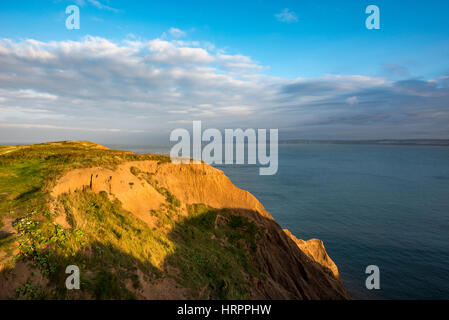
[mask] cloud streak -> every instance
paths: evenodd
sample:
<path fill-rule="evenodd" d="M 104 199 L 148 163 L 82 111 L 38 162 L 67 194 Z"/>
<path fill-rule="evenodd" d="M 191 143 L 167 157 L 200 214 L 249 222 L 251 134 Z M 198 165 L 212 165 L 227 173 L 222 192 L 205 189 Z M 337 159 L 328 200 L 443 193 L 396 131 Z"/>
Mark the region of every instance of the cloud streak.
<path fill-rule="evenodd" d="M 171 27 L 168 32 L 169 32 L 173 37 L 178 38 L 186 36 L 186 32 L 180 29 L 173 27 Z"/>
<path fill-rule="evenodd" d="M 87 0 L 88 2 L 97 8 L 101 10 L 105 10 L 115 12 L 113 13 L 118 13 L 119 11 L 120 10 L 116 9 L 104 4 L 97 0 Z"/>
<path fill-rule="evenodd" d="M 294 23 L 299 21 L 299 20 L 295 12 L 291 11 L 287 7 L 280 12 L 281 13 L 275 14 L 275 17 L 281 22 L 290 23 Z"/>

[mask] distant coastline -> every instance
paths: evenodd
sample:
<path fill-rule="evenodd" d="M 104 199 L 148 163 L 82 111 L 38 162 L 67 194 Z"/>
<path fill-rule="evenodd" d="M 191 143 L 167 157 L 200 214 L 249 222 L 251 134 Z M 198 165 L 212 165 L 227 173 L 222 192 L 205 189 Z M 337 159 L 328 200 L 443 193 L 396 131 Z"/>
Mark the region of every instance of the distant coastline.
<path fill-rule="evenodd" d="M 297 139 L 293 139 L 289 140 L 283 140 L 279 141 L 279 144 L 349 144 L 372 145 L 395 145 L 418 146 L 449 146 L 449 139 L 392 139 L 370 140 L 319 140 Z"/>
<path fill-rule="evenodd" d="M 367 140 L 330 140 L 308 139 L 285 139 L 279 140 L 279 144 L 339 144 L 362 145 L 393 145 L 416 146 L 449 146 L 449 139 L 389 139 Z M 103 143 L 113 149 L 128 149 L 131 145 L 133 150 L 127 150 L 130 151 L 140 153 L 147 153 L 148 144 L 125 144 Z M 165 145 L 158 143 L 158 144 L 150 145 L 159 151 L 152 151 L 152 153 L 161 154 L 169 154 L 170 144 Z M 39 144 L 43 142 L 0 142 L 0 146 L 23 146 L 33 144 Z"/>

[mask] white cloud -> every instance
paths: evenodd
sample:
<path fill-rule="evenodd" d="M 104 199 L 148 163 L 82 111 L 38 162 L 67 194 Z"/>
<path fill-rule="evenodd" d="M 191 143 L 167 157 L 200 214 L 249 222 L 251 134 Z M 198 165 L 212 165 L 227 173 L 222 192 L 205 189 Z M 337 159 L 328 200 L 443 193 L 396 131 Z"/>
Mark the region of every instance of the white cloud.
<path fill-rule="evenodd" d="M 357 104 L 358 100 L 358 97 L 357 96 L 353 96 L 348 98 L 347 97 L 346 102 L 351 105 Z"/>
<path fill-rule="evenodd" d="M 291 23 L 298 22 L 299 20 L 295 12 L 291 11 L 287 8 L 286 8 L 282 10 L 283 11 L 275 15 L 275 16 L 278 20 L 282 22 Z"/>
<path fill-rule="evenodd" d="M 253 108 L 248 106 L 227 106 L 225 107 L 221 107 L 220 110 L 221 111 L 228 114 L 233 115 L 248 115 L 252 113 L 253 112 Z"/>
<path fill-rule="evenodd" d="M 186 36 L 186 32 L 180 29 L 173 27 L 172 26 L 169 30 L 169 32 L 173 37 L 178 38 Z"/>
<path fill-rule="evenodd" d="M 233 74 L 217 62 L 218 56 L 201 47 L 191 47 L 189 43 L 156 39 L 148 41 L 126 40 L 120 43 L 97 37 L 89 36 L 80 41 L 39 42 L 34 40 L 16 41 L 4 39 L 0 41 L 0 64 L 4 66 L 0 72 L 0 95 L 10 106 L 40 110 L 47 110 L 39 120 L 37 128 L 72 128 L 73 121 L 88 126 L 94 124 L 106 128 L 111 127 L 136 132 L 146 131 L 150 127 L 158 126 L 162 128 L 169 121 L 181 120 L 186 117 L 212 117 L 216 111 L 226 115 L 249 112 L 247 110 L 228 106 L 247 105 L 255 97 L 262 84 L 262 79 L 254 81 L 245 81 L 233 75 L 238 72 L 238 65 L 234 66 Z M 21 111 L 25 109 L 13 109 L 1 119 L 14 123 L 24 119 L 32 120 Z M 229 55 L 224 60 L 252 63 L 250 59 L 240 55 L 235 56 Z M 53 121 L 56 114 L 59 118 L 57 125 Z M 153 123 L 147 122 L 150 115 Z M 31 128 L 31 124 L 27 124 L 26 128 Z"/>
<path fill-rule="evenodd" d="M 34 113 L 45 113 L 49 112 L 48 110 L 35 108 L 31 108 L 15 107 L 0 107 L 0 110 L 3 112 L 15 112 Z"/>
<path fill-rule="evenodd" d="M 147 41 L 132 39 L 116 42 L 104 38 L 88 36 L 79 41 L 38 41 L 31 39 L 20 41 L 0 39 L 0 124 L 2 136 L 13 136 L 23 129 L 63 131 L 67 130 L 105 133 L 139 134 L 151 131 L 166 135 L 173 126 L 188 123 L 192 120 L 205 120 L 208 127 L 228 128 L 243 127 L 266 128 L 280 128 L 282 132 L 309 130 L 322 135 L 348 131 L 348 127 L 362 125 L 391 126 L 392 130 L 406 130 L 408 122 L 421 125 L 427 124 L 426 130 L 446 130 L 449 119 L 448 103 L 449 95 L 447 74 L 433 81 L 414 81 L 389 82 L 383 78 L 358 75 L 325 75 L 315 78 L 300 78 L 292 80 L 266 76 L 263 72 L 267 68 L 246 55 L 225 53 L 221 50 L 213 50 L 196 42 L 170 41 L 159 39 Z"/>
<path fill-rule="evenodd" d="M 27 99 L 37 99 L 52 100 L 56 100 L 58 97 L 55 95 L 48 93 L 42 92 L 38 92 L 34 90 L 30 89 L 22 89 L 15 92 L 12 92 L 12 94 Z"/>
<path fill-rule="evenodd" d="M 267 68 L 253 61 L 250 57 L 241 55 L 240 54 L 234 55 L 230 55 L 218 53 L 217 55 L 217 59 L 221 66 L 228 70 L 236 70 L 241 73 L 243 70 L 250 71 L 261 71 Z"/>
<path fill-rule="evenodd" d="M 85 5 L 85 0 L 74 0 L 75 4 L 82 7 L 83 6 Z"/>
<path fill-rule="evenodd" d="M 86 131 L 97 132 L 112 132 L 116 133 L 118 132 L 139 133 L 143 133 L 143 130 L 128 130 L 113 128 L 88 128 L 84 127 L 62 126 L 46 124 L 21 123 L 0 123 L 0 127 L 7 128 L 14 128 L 37 129 L 41 129 L 64 130 Z"/>
<path fill-rule="evenodd" d="M 147 57 L 148 61 L 159 62 L 169 64 L 192 63 L 198 63 L 205 64 L 213 62 L 215 59 L 208 51 L 202 48 L 194 48 L 190 47 L 178 46 L 173 42 L 169 42 L 164 40 L 159 39 L 155 39 L 148 42 L 148 48 L 152 54 Z"/>
<path fill-rule="evenodd" d="M 106 10 L 114 12 L 114 13 L 118 13 L 119 11 L 120 10 L 111 7 L 107 5 L 105 5 L 99 1 L 97 0 L 87 0 L 89 3 L 101 10 Z"/>

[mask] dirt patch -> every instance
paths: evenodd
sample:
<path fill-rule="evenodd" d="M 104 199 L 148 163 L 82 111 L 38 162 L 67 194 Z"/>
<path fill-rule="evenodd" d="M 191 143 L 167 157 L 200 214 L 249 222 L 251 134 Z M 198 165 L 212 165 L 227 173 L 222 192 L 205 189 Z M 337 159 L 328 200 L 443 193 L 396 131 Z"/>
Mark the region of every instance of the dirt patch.
<path fill-rule="evenodd" d="M 66 229 L 72 228 L 71 227 L 71 226 L 68 222 L 66 213 L 61 203 L 60 203 L 56 201 L 51 201 L 50 204 L 50 211 L 56 215 L 55 220 L 56 223 L 62 226 Z"/>
<path fill-rule="evenodd" d="M 4 225 L 0 230 L 0 239 L 2 239 L 13 235 L 17 233 L 17 232 L 13 226 L 15 219 L 7 218 L 6 217 L 3 221 Z"/>
<path fill-rule="evenodd" d="M 89 189 L 95 192 L 105 191 L 110 195 L 117 198 L 122 204 L 124 209 L 131 212 L 137 217 L 148 224 L 151 228 L 155 226 L 155 218 L 150 214 L 151 210 L 158 210 L 161 204 L 165 203 L 165 198 L 148 183 L 138 178 L 130 172 L 130 164 L 120 165 L 116 170 L 95 167 L 97 168 L 78 169 L 71 171 L 62 177 L 57 183 L 51 194 L 55 199 L 61 194 L 73 192 L 77 190 L 82 190 Z"/>
<path fill-rule="evenodd" d="M 32 283 L 32 284 L 41 288 L 45 287 L 48 283 L 48 279 L 42 276 L 40 272 L 32 267 L 27 263 L 20 261 L 18 261 L 12 269 L 6 269 L 0 270 L 0 300 L 9 299 L 14 299 L 16 296 L 16 291 L 19 287 L 27 282 Z"/>
<path fill-rule="evenodd" d="M 138 269 L 137 273 L 140 285 L 140 288 L 136 290 L 132 285 L 130 280 L 126 285 L 127 289 L 132 292 L 136 295 L 137 299 L 142 300 L 182 300 L 187 299 L 192 297 L 191 290 L 180 286 L 173 278 L 169 277 L 164 277 L 155 281 L 149 281 L 142 272 Z"/>

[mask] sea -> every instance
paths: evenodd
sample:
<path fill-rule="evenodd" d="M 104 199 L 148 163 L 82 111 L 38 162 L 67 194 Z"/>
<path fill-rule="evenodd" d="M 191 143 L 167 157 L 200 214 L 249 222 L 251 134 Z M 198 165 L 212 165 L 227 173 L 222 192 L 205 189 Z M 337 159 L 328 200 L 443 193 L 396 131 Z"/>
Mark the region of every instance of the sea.
<path fill-rule="evenodd" d="M 281 226 L 288 229 L 297 237 L 305 240 L 315 238 L 322 240 L 329 255 L 337 265 L 345 286 L 355 299 L 449 299 L 449 147 L 425 146 L 326 144 L 280 144 L 279 149 L 279 166 L 277 174 L 272 176 L 260 176 L 258 165 L 215 165 L 218 169 L 223 170 L 235 185 L 255 195 Z M 366 268 L 372 265 L 378 266 L 380 288 L 369 290 L 366 285 Z M 162 146 L 122 146 L 109 147 L 139 152 L 168 153 L 169 148 Z"/>

